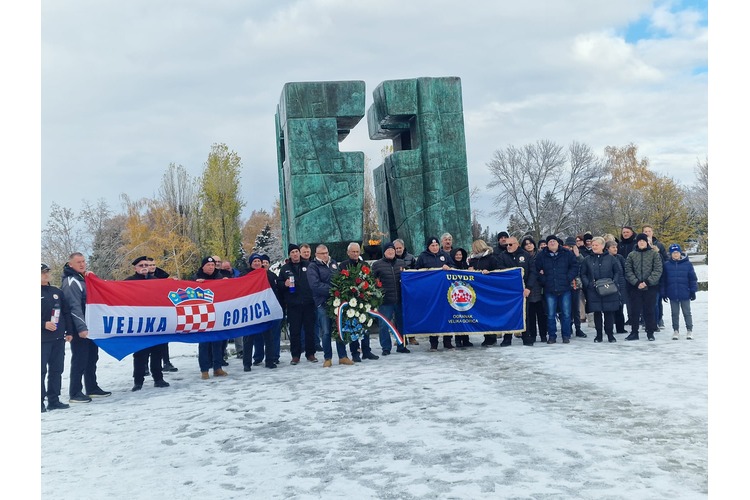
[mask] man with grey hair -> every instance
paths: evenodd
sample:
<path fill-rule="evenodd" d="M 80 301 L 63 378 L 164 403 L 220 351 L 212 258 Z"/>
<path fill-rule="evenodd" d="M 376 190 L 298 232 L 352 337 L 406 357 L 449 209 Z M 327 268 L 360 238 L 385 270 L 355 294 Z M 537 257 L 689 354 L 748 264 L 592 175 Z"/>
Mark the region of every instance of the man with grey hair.
<path fill-rule="evenodd" d="M 413 254 L 408 252 L 405 247 L 405 243 L 403 239 L 395 239 L 393 243 L 396 254 L 396 258 L 403 260 L 405 269 L 413 269 L 416 259 Z"/>
<path fill-rule="evenodd" d="M 359 340 L 353 341 L 349 344 L 353 362 L 361 362 L 361 359 L 377 360 L 380 357 L 371 352 L 369 333 L 366 333 L 362 339 L 361 345 L 362 353 L 361 358 L 359 352 L 360 344 Z M 364 262 L 360 256 L 361 249 L 359 244 L 355 242 L 351 242 L 347 248 L 347 253 L 348 259 L 340 264 L 341 270 L 355 267 L 359 264 Z"/>
<path fill-rule="evenodd" d="M 441 247 L 446 253 L 451 254 L 452 248 L 453 239 L 451 234 L 447 232 L 441 235 Z"/>

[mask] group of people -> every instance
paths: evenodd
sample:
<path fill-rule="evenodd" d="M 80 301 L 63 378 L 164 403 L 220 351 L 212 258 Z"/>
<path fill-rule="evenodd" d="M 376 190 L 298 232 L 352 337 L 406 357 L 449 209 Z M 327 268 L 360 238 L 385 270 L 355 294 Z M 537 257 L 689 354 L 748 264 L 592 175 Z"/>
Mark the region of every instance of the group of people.
<path fill-rule="evenodd" d="M 453 237 L 448 233 L 427 239 L 424 250 L 415 257 L 400 238 L 385 244 L 382 258 L 371 263 L 371 273 L 382 283 L 383 301 L 377 311 L 402 332 L 401 272 L 410 269 L 457 269 L 483 272 L 522 267 L 526 310 L 525 331 L 520 334 L 523 344 L 532 347 L 537 340 L 547 344 L 556 344 L 558 322 L 563 343 L 569 343 L 572 335 L 587 338 L 580 325 L 590 315 L 596 331 L 595 342 L 617 342 L 614 333 L 627 333 L 624 326 L 631 325 L 626 341 L 638 340 L 642 321 L 649 341 L 658 329 L 662 301 L 671 303 L 673 339 L 679 340 L 680 312 L 684 318 L 688 339 L 693 339 L 690 303 L 697 295 L 697 277 L 692 265 L 677 243 L 667 249 L 653 235 L 653 228 L 645 225 L 637 235 L 631 226 L 623 226 L 619 240 L 612 235 L 594 237 L 588 233 L 564 240 L 553 234 L 538 242 L 528 235 L 520 240 L 501 231 L 495 248 L 480 239 L 473 242 L 470 250 L 453 247 Z M 323 352 L 323 367 L 332 367 L 334 341 L 339 364 L 347 365 L 381 358 L 372 351 L 369 332 L 346 345 L 334 332 L 326 306 L 333 278 L 338 273 L 362 263 L 360 244 L 353 242 L 347 246 L 347 260 L 336 263 L 325 244 L 316 245 L 314 258 L 310 245 L 288 245 L 288 257 L 277 274 L 271 271 L 269 256 L 253 253 L 248 260 L 251 271 L 265 269 L 268 282 L 282 308 L 288 325 L 291 365 L 299 365 L 303 352 L 307 362 L 318 363 L 317 352 Z M 85 318 L 87 269 L 84 255 L 73 252 L 64 267 L 61 289 L 49 284 L 50 267 L 42 263 L 42 412 L 70 407 L 60 401 L 66 340 L 71 346 L 69 403 L 87 403 L 112 394 L 98 387 L 96 373 L 98 346 L 89 337 Z M 234 339 L 246 373 L 259 364 L 274 370 L 280 362 L 282 321 L 273 321 L 262 333 Z M 133 354 L 133 392 L 141 389 L 147 374 L 153 377 L 155 388 L 169 387 L 163 372 L 178 370 L 169 361 L 168 343 L 144 349 Z M 198 361 L 202 380 L 225 375 L 227 341 L 199 342 Z M 197 282 L 238 277 L 240 273 L 216 256 L 205 257 L 192 279 Z M 156 266 L 154 259 L 143 255 L 132 262 L 134 272 L 126 280 L 165 279 L 171 276 Z M 376 328 L 382 356 L 391 355 L 394 346 L 388 324 L 381 320 Z M 468 335 L 451 335 L 443 335 L 443 349 L 474 347 Z M 394 352 L 410 354 L 408 346 L 420 344 L 412 335 Z M 485 335 L 482 347 L 497 345 L 497 335 Z M 440 336 L 429 336 L 430 351 L 438 351 Z M 500 347 L 512 345 L 513 334 L 504 334 Z"/>

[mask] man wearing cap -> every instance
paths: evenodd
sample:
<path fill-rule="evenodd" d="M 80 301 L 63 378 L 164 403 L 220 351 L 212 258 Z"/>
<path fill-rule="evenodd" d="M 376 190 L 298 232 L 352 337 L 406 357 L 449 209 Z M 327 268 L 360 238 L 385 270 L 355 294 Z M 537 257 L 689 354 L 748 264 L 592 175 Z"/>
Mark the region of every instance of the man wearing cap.
<path fill-rule="evenodd" d="M 50 285 L 50 267 L 42 262 L 41 267 L 41 410 L 42 414 L 48 410 L 67 409 L 69 405 L 61 402 L 59 398 L 62 386 L 62 374 L 64 369 L 65 341 L 69 342 L 73 339 L 71 333 L 74 328 L 69 306 L 60 289 Z M 46 408 L 44 402 L 46 396 L 48 403 Z M 47 384 L 45 389 L 45 375 L 47 379 Z"/>
<path fill-rule="evenodd" d="M 147 260 L 148 264 L 148 279 L 166 279 L 170 277 L 170 274 L 157 266 L 154 258 L 148 256 Z M 178 368 L 174 367 L 170 362 L 169 349 L 168 343 L 164 343 L 162 351 L 162 359 L 163 363 L 162 372 L 177 372 Z M 171 278 L 176 280 L 178 278 Z"/>
<path fill-rule="evenodd" d="M 291 364 L 295 365 L 299 364 L 303 346 L 301 334 L 303 326 L 306 332 L 315 332 L 316 315 L 315 304 L 307 276 L 309 262 L 302 259 L 299 245 L 289 243 L 288 248 L 289 260 L 281 267 L 277 281 L 277 286 L 283 296 L 287 311 L 290 339 L 290 349 L 292 357 Z M 304 346 L 306 359 L 310 362 L 317 362 L 315 355 L 316 349 L 314 335 L 305 335 Z"/>
<path fill-rule="evenodd" d="M 79 252 L 73 252 L 63 269 L 62 292 L 70 307 L 74 327 L 72 331 L 71 350 L 71 362 L 69 387 L 70 403 L 89 403 L 94 398 L 111 396 L 111 392 L 105 391 L 98 386 L 96 374 L 99 349 L 97 345 L 88 338 L 88 327 L 85 320 L 86 300 L 86 290 L 85 277 L 92 272 L 87 270 L 85 257 Z M 85 384 L 86 394 L 82 392 Z"/>
<path fill-rule="evenodd" d="M 131 391 L 135 392 L 141 390 L 144 382 L 147 366 L 150 368 L 150 372 L 154 382 L 154 387 L 161 388 L 169 387 L 169 383 L 164 381 L 162 365 L 165 344 L 160 344 L 137 351 L 133 355 L 133 373 L 134 385 Z M 146 256 L 140 256 L 133 260 L 132 263 L 135 273 L 124 280 L 146 280 L 150 279 L 149 266 L 149 258 Z"/>
<path fill-rule="evenodd" d="M 245 372 L 250 372 L 253 365 L 257 366 L 261 365 L 265 361 L 266 368 L 272 369 L 276 368 L 273 340 L 273 326 L 258 334 L 245 336 L 240 339 L 245 352 L 243 356 L 243 367 Z M 256 252 L 248 258 L 248 262 L 250 267 L 250 272 L 261 270 L 265 273 L 269 284 L 274 294 L 278 296 L 276 289 L 277 285 L 275 273 L 262 267 L 262 256 Z"/>
<path fill-rule="evenodd" d="M 498 257 L 507 250 L 507 240 L 509 237 L 509 233 L 505 231 L 501 231 L 498 235 L 498 242 L 497 246 L 496 257 Z"/>
<path fill-rule="evenodd" d="M 395 324 L 400 333 L 402 330 L 401 289 L 401 271 L 405 269 L 405 264 L 403 260 L 397 258 L 394 243 L 390 242 L 384 246 L 383 258 L 372 264 L 372 275 L 381 281 L 384 294 L 384 300 L 378 310 L 381 314 Z M 380 318 L 379 338 L 383 356 L 390 355 L 392 346 L 391 334 L 386 323 Z M 398 345 L 396 351 L 400 353 L 411 353 L 405 345 Z"/>
<path fill-rule="evenodd" d="M 544 288 L 544 296 L 548 319 L 548 337 L 547 344 L 555 344 L 557 336 L 556 313 L 560 311 L 560 320 L 563 343 L 569 343 L 572 331 L 571 324 L 571 296 L 572 284 L 579 273 L 579 266 L 573 253 L 563 247 L 561 240 L 554 235 L 549 235 L 546 239 L 547 246 L 544 250 L 540 250 L 535 262 L 539 279 Z"/>
<path fill-rule="evenodd" d="M 639 339 L 639 318 L 643 313 L 647 338 L 651 341 L 655 340 L 653 333 L 656 329 L 655 303 L 657 290 L 660 284 L 660 280 L 663 270 L 662 260 L 658 252 L 652 251 L 648 242 L 648 236 L 640 232 L 636 237 L 636 248 L 628 255 L 625 265 L 625 276 L 628 283 L 628 296 L 630 305 L 631 333 L 625 340 L 631 341 Z"/>
<path fill-rule="evenodd" d="M 224 362 L 223 356 L 224 352 L 224 345 L 222 340 L 210 342 L 199 342 L 198 347 L 198 358 L 202 381 L 209 379 L 209 369 L 213 368 L 214 377 L 219 377 L 228 376 L 227 372 L 223 370 Z M 193 277 L 193 281 L 200 282 L 204 282 L 208 280 L 223 279 L 229 279 L 224 277 L 216 267 L 217 261 L 214 257 L 208 256 L 203 259 L 199 268 Z"/>
<path fill-rule="evenodd" d="M 661 282 L 661 292 L 664 302 L 670 301 L 671 308 L 673 335 L 672 340 L 679 340 L 679 315 L 681 309 L 684 317 L 688 341 L 693 339 L 692 332 L 693 326 L 690 302 L 696 299 L 696 294 L 698 289 L 697 276 L 693 266 L 687 257 L 682 255 L 680 244 L 675 243 L 669 246 L 670 259 L 663 266 L 663 278 Z"/>

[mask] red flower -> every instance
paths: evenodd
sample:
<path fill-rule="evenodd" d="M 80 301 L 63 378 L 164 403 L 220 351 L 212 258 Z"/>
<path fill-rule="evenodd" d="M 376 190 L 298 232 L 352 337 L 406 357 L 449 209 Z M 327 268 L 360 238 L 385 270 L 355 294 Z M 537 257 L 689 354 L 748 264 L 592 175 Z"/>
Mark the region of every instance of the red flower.
<path fill-rule="evenodd" d="M 370 269 L 366 266 L 363 265 L 362 267 L 362 271 L 365 275 L 369 275 L 370 271 Z"/>
<path fill-rule="evenodd" d="M 368 282 L 364 282 L 362 286 L 363 291 L 364 290 L 367 290 L 369 286 Z"/>
<path fill-rule="evenodd" d="M 348 270 L 345 269 L 341 271 L 341 274 L 347 277 L 350 275 Z"/>
<path fill-rule="evenodd" d="M 355 281 L 355 282 L 358 286 L 362 281 L 362 279 L 360 278 L 356 278 Z"/>
<path fill-rule="evenodd" d="M 364 294 L 362 293 L 360 293 L 359 296 L 360 299 L 363 299 L 364 298 Z"/>
<path fill-rule="evenodd" d="M 354 295 L 358 294 L 357 293 L 357 289 L 353 287 L 351 288 L 350 289 L 351 293 Z"/>
<path fill-rule="evenodd" d="M 334 290 L 334 296 L 336 297 L 340 297 L 341 294 L 340 293 L 337 289 L 335 292 Z"/>
<path fill-rule="evenodd" d="M 382 282 L 378 279 L 377 278 L 376 285 L 379 288 L 383 287 L 382 286 Z"/>

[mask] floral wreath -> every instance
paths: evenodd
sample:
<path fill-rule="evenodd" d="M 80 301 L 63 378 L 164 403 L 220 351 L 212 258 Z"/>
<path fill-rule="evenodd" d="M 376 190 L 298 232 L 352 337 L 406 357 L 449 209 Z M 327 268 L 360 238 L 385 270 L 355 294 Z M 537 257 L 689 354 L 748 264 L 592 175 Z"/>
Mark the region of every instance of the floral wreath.
<path fill-rule="evenodd" d="M 374 320 L 369 313 L 379 307 L 383 302 L 382 282 L 371 275 L 370 267 L 361 262 L 354 267 L 347 269 L 343 269 L 331 279 L 330 295 L 326 303 L 326 309 L 329 316 L 337 322 L 336 326 L 344 342 L 359 340 L 366 333 L 366 329 L 372 326 Z M 342 317 L 339 322 L 339 313 Z"/>

